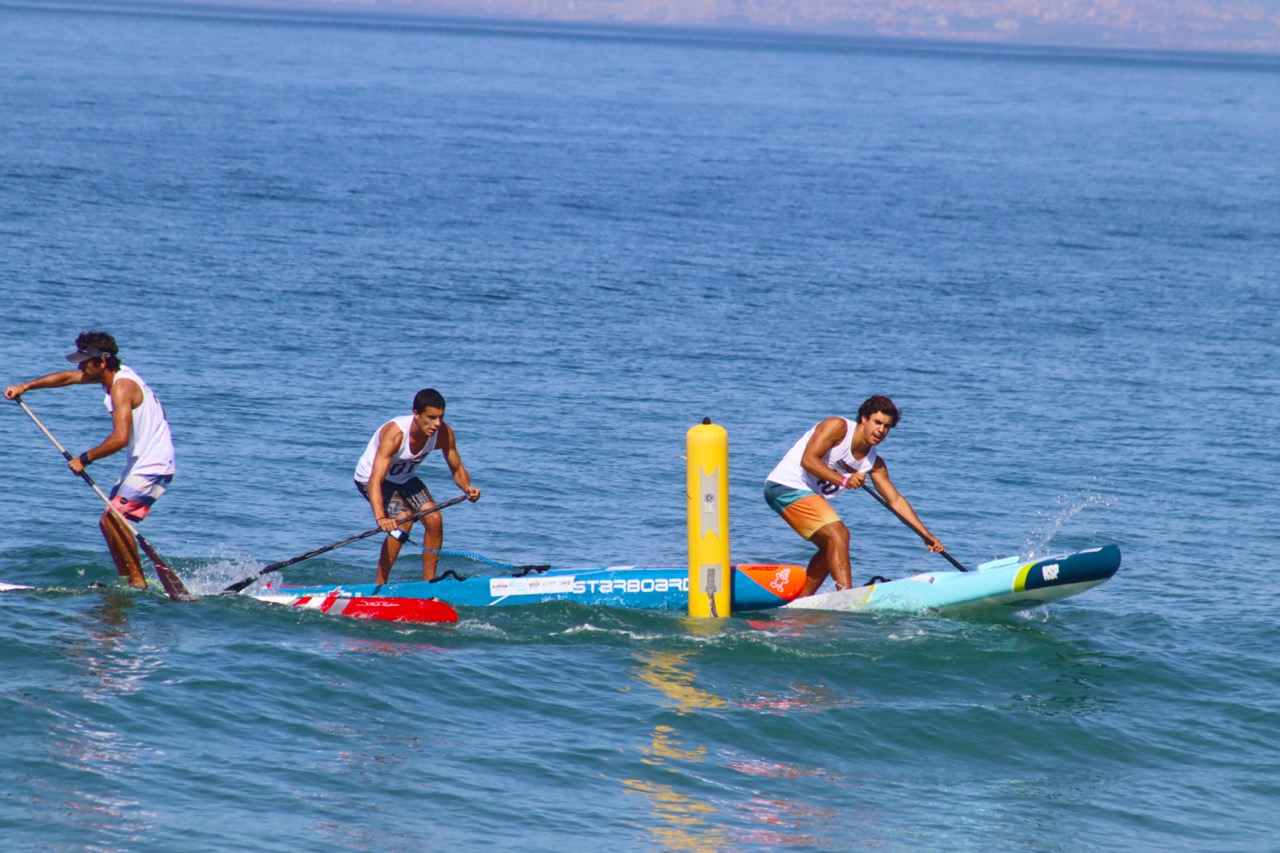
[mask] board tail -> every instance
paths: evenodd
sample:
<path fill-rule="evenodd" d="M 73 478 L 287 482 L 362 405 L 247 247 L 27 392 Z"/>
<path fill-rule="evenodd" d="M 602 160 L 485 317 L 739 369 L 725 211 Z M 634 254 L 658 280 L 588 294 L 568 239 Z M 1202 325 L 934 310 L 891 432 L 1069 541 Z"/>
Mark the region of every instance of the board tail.
<path fill-rule="evenodd" d="M 804 567 L 795 565 L 751 564 L 736 564 L 735 568 L 741 577 L 755 584 L 767 596 L 771 595 L 776 598 L 778 604 L 789 602 L 798 597 L 803 590 L 806 580 L 806 571 Z"/>

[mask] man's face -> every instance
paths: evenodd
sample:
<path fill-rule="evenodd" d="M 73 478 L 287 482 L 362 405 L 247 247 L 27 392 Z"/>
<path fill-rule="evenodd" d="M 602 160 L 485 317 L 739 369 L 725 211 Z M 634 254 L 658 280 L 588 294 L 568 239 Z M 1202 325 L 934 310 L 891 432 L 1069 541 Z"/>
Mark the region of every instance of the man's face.
<path fill-rule="evenodd" d="M 80 371 L 85 375 L 91 378 L 96 378 L 101 375 L 106 365 L 106 361 L 105 357 L 96 357 L 80 362 L 77 366 Z"/>
<path fill-rule="evenodd" d="M 440 408 L 426 407 L 421 411 L 414 414 L 414 419 L 418 426 L 426 435 L 431 436 L 438 430 L 443 421 L 444 414 L 444 410 Z"/>
<path fill-rule="evenodd" d="M 864 420 L 865 431 L 873 446 L 877 445 L 886 438 L 893 426 L 893 419 L 889 414 L 877 412 L 872 414 Z"/>

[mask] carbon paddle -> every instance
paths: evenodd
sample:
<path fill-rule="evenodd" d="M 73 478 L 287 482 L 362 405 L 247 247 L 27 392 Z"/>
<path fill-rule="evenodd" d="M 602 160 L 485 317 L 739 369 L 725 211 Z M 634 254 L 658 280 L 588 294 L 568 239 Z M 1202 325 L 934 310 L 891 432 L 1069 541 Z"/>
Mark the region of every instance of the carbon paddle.
<path fill-rule="evenodd" d="M 156 572 L 167 595 L 174 601 L 191 602 L 197 598 L 187 590 L 179 577 L 122 513 L 112 504 L 110 499 L 97 485 L 87 472 L 82 471 L 79 475 L 99 496 L 119 521 L 133 533 L 140 545 L 154 565 Z M 68 462 L 74 457 L 68 452 L 19 396 L 15 400 L 57 448 Z"/>
<path fill-rule="evenodd" d="M 928 539 L 918 530 L 901 514 L 896 510 L 881 496 L 874 489 L 870 483 L 866 483 L 862 489 L 876 499 L 879 503 L 891 512 L 910 529 L 918 535 L 928 544 Z M 956 568 L 962 572 L 970 571 L 953 558 L 950 554 L 943 550 L 938 552 Z"/>
<path fill-rule="evenodd" d="M 380 528 L 373 529 L 283 561 L 271 564 L 258 571 L 256 575 L 237 582 L 225 588 L 222 593 L 238 592 L 246 588 L 264 575 L 354 542 L 385 532 Z M 421 510 L 404 519 L 401 523 L 416 520 L 424 516 L 441 510 L 467 499 L 464 494 L 450 500 Z"/>

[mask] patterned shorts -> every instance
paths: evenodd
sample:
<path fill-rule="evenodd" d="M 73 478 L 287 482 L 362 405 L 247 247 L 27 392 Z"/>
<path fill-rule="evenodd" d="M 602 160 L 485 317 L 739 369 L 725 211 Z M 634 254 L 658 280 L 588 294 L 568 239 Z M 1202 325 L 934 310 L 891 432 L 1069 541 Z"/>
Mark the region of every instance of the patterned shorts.
<path fill-rule="evenodd" d="M 825 498 L 809 490 L 797 489 L 770 481 L 765 482 L 764 496 L 767 504 L 806 540 L 811 539 L 814 534 L 822 528 L 833 522 L 839 522 L 840 518 Z"/>
<path fill-rule="evenodd" d="M 414 477 L 403 483 L 396 484 L 384 480 L 382 484 L 382 493 L 384 509 L 388 516 L 395 516 L 406 510 L 417 512 L 434 502 L 425 484 L 418 478 Z M 368 484 L 355 481 L 355 486 L 368 501 Z"/>
<path fill-rule="evenodd" d="M 125 476 L 113 486 L 109 496 L 111 505 L 121 512 L 128 520 L 140 522 L 146 517 L 155 501 L 159 499 L 172 481 L 173 475 L 130 474 Z"/>

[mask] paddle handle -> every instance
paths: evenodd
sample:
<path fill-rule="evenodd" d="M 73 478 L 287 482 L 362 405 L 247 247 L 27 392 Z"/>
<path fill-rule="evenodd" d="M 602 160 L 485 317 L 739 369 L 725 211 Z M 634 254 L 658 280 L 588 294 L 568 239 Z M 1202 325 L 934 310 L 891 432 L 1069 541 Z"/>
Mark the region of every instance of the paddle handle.
<path fill-rule="evenodd" d="M 883 506 L 891 512 L 910 529 L 914 531 L 924 541 L 929 545 L 929 538 L 914 526 L 900 513 L 895 509 L 868 483 L 862 488 Z M 957 569 L 962 572 L 971 571 L 956 560 L 943 549 L 940 554 Z"/>
<path fill-rule="evenodd" d="M 180 579 L 130 521 L 112 504 L 110 499 L 85 470 L 78 474 L 98 495 L 117 519 L 136 537 L 138 542 L 154 565 L 167 595 L 174 600 L 188 602 L 195 601 L 196 597 L 190 593 Z M 72 461 L 72 456 L 19 396 L 13 398 L 61 453 L 68 462 Z"/>

